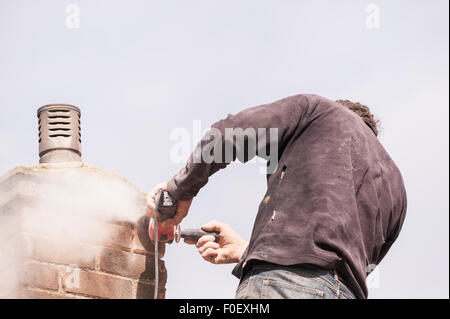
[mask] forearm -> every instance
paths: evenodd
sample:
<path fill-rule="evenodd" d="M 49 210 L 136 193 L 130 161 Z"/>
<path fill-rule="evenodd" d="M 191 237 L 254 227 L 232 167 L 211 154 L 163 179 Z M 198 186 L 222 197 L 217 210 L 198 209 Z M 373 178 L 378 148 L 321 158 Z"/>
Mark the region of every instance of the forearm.
<path fill-rule="evenodd" d="M 222 163 L 215 163 L 209 164 L 204 162 L 194 163 L 192 161 L 193 154 L 184 168 L 170 180 L 168 182 L 168 191 L 178 200 L 189 200 L 196 196 L 199 191 L 208 181 L 210 176 L 220 169 L 225 167 L 228 164 Z"/>
<path fill-rule="evenodd" d="M 177 200 L 189 200 L 196 196 L 200 189 L 207 183 L 210 176 L 219 170 L 224 168 L 237 158 L 242 162 L 250 160 L 257 155 L 275 162 L 278 161 L 279 146 L 283 146 L 289 139 L 306 111 L 309 100 L 303 96 L 294 96 L 269 104 L 246 109 L 235 115 L 230 115 L 226 118 L 213 124 L 210 130 L 203 137 L 189 158 L 185 167 L 168 182 L 169 190 Z"/>

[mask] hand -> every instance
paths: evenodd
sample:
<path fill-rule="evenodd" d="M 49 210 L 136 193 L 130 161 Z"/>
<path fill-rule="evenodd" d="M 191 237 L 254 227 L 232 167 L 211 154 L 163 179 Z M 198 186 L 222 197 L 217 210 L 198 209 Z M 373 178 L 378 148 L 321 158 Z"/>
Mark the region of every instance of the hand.
<path fill-rule="evenodd" d="M 192 199 L 187 201 L 177 201 L 177 209 L 176 213 L 172 218 L 165 220 L 162 224 L 164 227 L 175 226 L 181 223 L 181 221 L 185 218 L 188 213 L 190 206 L 192 202 Z M 167 182 L 157 184 L 154 188 L 149 194 L 147 198 L 147 202 L 146 215 L 152 218 L 154 217 L 155 206 L 155 202 L 156 196 L 160 190 L 168 190 Z M 159 211 L 158 214 L 159 217 Z"/>
<path fill-rule="evenodd" d="M 220 236 L 219 243 L 216 243 L 213 235 L 207 235 L 203 236 L 197 241 L 196 246 L 199 252 L 204 259 L 214 264 L 238 263 L 242 255 L 249 244 L 230 228 L 230 226 L 216 221 L 213 221 L 201 227 L 206 231 L 212 231 L 214 230 L 220 232 Z M 193 243 L 185 241 L 187 243 Z"/>

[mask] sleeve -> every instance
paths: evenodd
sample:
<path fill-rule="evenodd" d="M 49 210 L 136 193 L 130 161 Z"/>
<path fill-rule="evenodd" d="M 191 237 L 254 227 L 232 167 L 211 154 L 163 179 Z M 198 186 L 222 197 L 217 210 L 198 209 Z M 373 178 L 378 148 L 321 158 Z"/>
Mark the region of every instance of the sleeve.
<path fill-rule="evenodd" d="M 407 206 L 407 198 L 406 191 L 404 185 L 403 180 L 399 174 L 400 178 L 400 185 L 401 201 L 402 203 L 399 216 L 397 221 L 390 233 L 390 235 L 382 247 L 376 264 L 380 263 L 386 255 L 389 250 L 398 237 L 403 226 L 406 214 Z"/>
<path fill-rule="evenodd" d="M 213 124 L 210 129 L 202 138 L 190 156 L 185 167 L 168 182 L 168 191 L 178 200 L 189 200 L 196 196 L 200 189 L 207 183 L 210 176 L 219 170 L 224 168 L 231 162 L 237 159 L 244 163 L 256 156 L 262 157 L 270 162 L 278 162 L 280 154 L 301 121 L 306 116 L 309 100 L 306 95 L 296 95 L 272 103 L 246 109 L 234 115 L 228 115 L 228 117 Z M 268 165 L 268 173 L 274 173 L 269 171 L 270 167 L 277 167 L 274 165 Z"/>

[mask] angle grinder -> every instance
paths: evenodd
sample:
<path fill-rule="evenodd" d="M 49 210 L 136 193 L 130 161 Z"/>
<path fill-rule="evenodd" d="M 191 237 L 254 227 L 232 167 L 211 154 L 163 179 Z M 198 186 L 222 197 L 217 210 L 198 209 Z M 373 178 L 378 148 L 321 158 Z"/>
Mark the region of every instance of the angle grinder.
<path fill-rule="evenodd" d="M 155 199 L 155 213 L 159 211 L 159 216 L 152 217 L 149 224 L 149 234 L 152 241 L 155 242 L 156 236 L 158 242 L 162 242 L 171 244 L 174 240 L 177 244 L 181 238 L 195 242 L 201 237 L 205 235 L 211 235 L 215 237 L 215 241 L 218 242 L 221 234 L 217 231 L 207 231 L 197 228 L 181 229 L 180 225 L 174 226 L 164 226 L 162 223 L 176 214 L 177 202 L 168 191 L 160 190 Z M 157 220 L 155 225 L 155 219 Z"/>
<path fill-rule="evenodd" d="M 159 262 L 158 242 L 171 243 L 175 240 L 176 244 L 183 238 L 189 241 L 196 242 L 201 237 L 205 235 L 213 235 L 217 243 L 220 238 L 220 233 L 217 231 L 205 231 L 200 228 L 181 230 L 180 225 L 174 226 L 167 226 L 163 225 L 164 221 L 171 218 L 176 214 L 177 206 L 177 202 L 168 191 L 161 189 L 156 196 L 155 201 L 155 207 L 154 216 L 150 219 L 149 226 L 149 234 L 150 238 L 154 244 L 155 272 L 154 299 L 157 299 L 159 282 L 159 272 L 158 268 Z"/>

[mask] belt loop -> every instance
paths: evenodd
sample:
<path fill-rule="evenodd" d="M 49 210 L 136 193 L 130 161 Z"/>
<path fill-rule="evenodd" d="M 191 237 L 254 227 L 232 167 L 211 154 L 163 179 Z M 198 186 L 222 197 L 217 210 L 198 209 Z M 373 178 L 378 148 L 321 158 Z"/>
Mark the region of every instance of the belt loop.
<path fill-rule="evenodd" d="M 334 278 L 336 282 L 336 293 L 338 300 L 340 296 L 340 282 L 339 277 L 336 271 L 333 270 L 334 276 Z"/>

